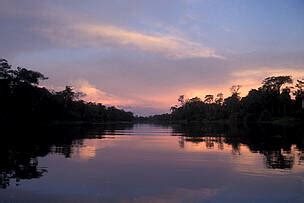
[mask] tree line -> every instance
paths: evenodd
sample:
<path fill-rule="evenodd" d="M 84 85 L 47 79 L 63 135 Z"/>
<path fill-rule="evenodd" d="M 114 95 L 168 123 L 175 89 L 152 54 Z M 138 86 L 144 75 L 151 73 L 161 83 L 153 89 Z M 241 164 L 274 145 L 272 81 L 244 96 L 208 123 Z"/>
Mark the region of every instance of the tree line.
<path fill-rule="evenodd" d="M 165 121 L 169 122 L 174 121 L 218 121 L 220 120 L 234 122 L 269 122 L 281 120 L 281 122 L 292 121 L 304 121 L 304 80 L 298 80 L 294 82 L 291 76 L 272 76 L 264 79 L 261 86 L 257 89 L 251 89 L 246 97 L 241 97 L 240 94 L 241 85 L 235 85 L 231 87 L 231 95 L 225 99 L 222 93 L 219 93 L 215 96 L 211 94 L 206 95 L 203 99 L 198 97 L 186 99 L 184 95 L 179 96 L 178 101 L 178 105 L 172 106 L 170 113 L 138 118 L 140 121 Z"/>
<path fill-rule="evenodd" d="M 56 121 L 77 121 L 100 122 L 125 121 L 133 121 L 133 113 L 124 111 L 113 106 L 108 107 L 99 103 L 87 102 L 81 99 L 85 96 L 82 92 L 77 92 L 70 86 L 66 86 L 64 90 L 60 91 L 55 91 L 39 86 L 40 81 L 48 79 L 41 73 L 21 67 L 13 69 L 6 59 L 0 59 L 0 122 L 26 122 L 37 121 L 41 122 Z"/>

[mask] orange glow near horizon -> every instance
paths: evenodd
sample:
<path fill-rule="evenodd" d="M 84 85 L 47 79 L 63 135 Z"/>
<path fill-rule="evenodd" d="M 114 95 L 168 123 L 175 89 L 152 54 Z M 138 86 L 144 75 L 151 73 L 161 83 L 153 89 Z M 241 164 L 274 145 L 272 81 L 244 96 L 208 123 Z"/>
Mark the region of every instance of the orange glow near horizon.
<path fill-rule="evenodd" d="M 138 107 L 146 107 L 144 106 L 155 107 L 169 111 L 170 107 L 177 104 L 177 99 L 179 95 L 185 95 L 185 99 L 189 99 L 194 97 L 198 97 L 204 100 L 204 95 L 211 94 L 215 96 L 219 93 L 223 93 L 225 98 L 231 95 L 230 88 L 232 85 L 241 84 L 241 96 L 246 96 L 249 91 L 253 89 L 257 88 L 261 86 L 261 82 L 264 78 L 269 76 L 290 75 L 295 79 L 293 80 L 304 78 L 304 71 L 293 70 L 285 69 L 274 69 L 264 68 L 260 70 L 248 70 L 236 72 L 231 74 L 234 78 L 229 82 L 222 85 L 214 85 L 204 86 L 203 88 L 191 87 L 186 88 L 182 89 L 177 89 L 168 93 L 161 92 L 156 95 L 135 95 L 132 99 L 128 98 L 123 98 L 119 96 L 108 93 L 96 87 L 88 82 L 89 81 L 82 80 L 75 82 L 77 90 L 81 91 L 87 95 L 83 98 L 87 101 L 91 101 L 101 103 L 107 105 L 112 105 L 124 108 L 129 106 Z"/>

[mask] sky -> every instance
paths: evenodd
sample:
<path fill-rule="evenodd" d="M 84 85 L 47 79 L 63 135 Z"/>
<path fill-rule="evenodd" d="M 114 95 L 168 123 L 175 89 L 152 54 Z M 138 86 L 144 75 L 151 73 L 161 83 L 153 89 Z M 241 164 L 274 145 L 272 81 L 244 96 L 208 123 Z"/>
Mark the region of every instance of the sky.
<path fill-rule="evenodd" d="M 176 104 L 179 95 L 184 95 L 188 98 L 197 97 L 203 98 L 207 94 L 223 92 L 225 97 L 229 96 L 229 87 L 237 84 L 242 85 L 241 94 L 246 95 L 250 89 L 259 87 L 263 78 L 274 75 L 291 75 L 295 79 L 304 78 L 304 0 L 152 0 L 21 0 L 0 0 L 0 58 L 6 58 L 13 66 L 21 66 L 42 72 L 50 78 L 41 84 L 53 90 L 61 90 L 67 85 L 72 85 L 76 90 L 86 93 L 85 100 L 111 105 L 130 110 L 139 115 L 148 115 L 168 112 L 171 106 Z"/>

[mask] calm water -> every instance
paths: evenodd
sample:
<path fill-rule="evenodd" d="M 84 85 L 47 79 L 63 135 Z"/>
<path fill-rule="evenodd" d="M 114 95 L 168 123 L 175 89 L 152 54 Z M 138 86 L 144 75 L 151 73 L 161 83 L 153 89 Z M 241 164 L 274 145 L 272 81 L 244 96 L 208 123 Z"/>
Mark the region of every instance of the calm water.
<path fill-rule="evenodd" d="M 21 129 L 10 132 L 2 132 L 0 148 L 0 202 L 152 202 L 285 202 L 304 202 L 304 138 L 302 129 L 291 129 L 272 127 L 262 127 L 242 128 L 222 126 L 166 126 L 142 124 L 130 125 L 121 125 L 86 127 L 63 127 L 55 129 L 38 129 L 34 131 L 28 131 Z"/>

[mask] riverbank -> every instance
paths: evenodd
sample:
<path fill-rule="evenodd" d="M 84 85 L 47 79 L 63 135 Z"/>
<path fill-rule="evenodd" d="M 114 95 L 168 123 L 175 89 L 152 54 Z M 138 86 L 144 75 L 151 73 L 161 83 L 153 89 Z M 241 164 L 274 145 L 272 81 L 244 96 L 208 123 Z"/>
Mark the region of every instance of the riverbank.
<path fill-rule="evenodd" d="M 175 124 L 212 124 L 231 125 L 261 125 L 266 124 L 282 126 L 294 126 L 303 125 L 304 121 L 303 120 L 290 117 L 286 117 L 282 118 L 277 118 L 267 121 L 252 121 L 248 122 L 240 121 L 233 121 L 228 119 L 210 120 L 203 120 L 199 121 L 197 120 L 193 121 L 181 120 L 174 120 L 176 121 L 171 120 L 167 120 L 163 121 L 159 120 L 153 120 L 137 121 L 135 122 L 142 123 L 156 123 Z"/>

